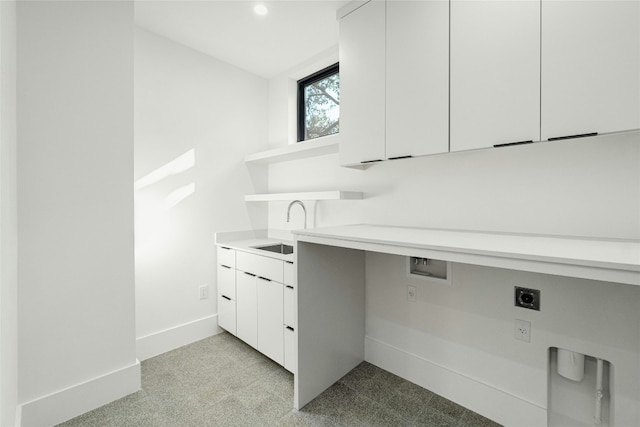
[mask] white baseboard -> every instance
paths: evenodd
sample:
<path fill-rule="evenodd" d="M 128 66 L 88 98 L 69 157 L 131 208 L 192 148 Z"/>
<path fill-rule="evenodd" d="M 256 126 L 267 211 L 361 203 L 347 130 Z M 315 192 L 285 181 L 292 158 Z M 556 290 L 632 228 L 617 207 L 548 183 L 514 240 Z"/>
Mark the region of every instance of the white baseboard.
<path fill-rule="evenodd" d="M 140 390 L 141 382 L 140 364 L 137 360 L 134 364 L 110 373 L 73 386 L 23 404 L 19 405 L 17 418 L 19 425 L 25 427 L 42 426 L 53 426 Z"/>
<path fill-rule="evenodd" d="M 365 360 L 379 367 L 419 385 L 505 426 L 530 427 L 547 426 L 547 410 L 533 403 L 437 364 L 421 357 L 372 338 L 365 337 Z"/>
<path fill-rule="evenodd" d="M 217 334 L 222 331 L 218 326 L 218 316 L 216 314 L 151 334 L 137 338 L 137 354 L 138 360 L 142 361 L 166 352 L 200 340 Z"/>

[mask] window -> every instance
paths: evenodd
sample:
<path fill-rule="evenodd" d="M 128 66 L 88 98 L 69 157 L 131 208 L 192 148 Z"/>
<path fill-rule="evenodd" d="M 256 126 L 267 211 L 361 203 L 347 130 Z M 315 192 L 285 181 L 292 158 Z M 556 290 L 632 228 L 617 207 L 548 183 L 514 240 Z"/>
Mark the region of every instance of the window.
<path fill-rule="evenodd" d="M 340 91 L 339 64 L 335 64 L 298 81 L 298 142 L 338 133 L 339 131 L 339 109 Z"/>

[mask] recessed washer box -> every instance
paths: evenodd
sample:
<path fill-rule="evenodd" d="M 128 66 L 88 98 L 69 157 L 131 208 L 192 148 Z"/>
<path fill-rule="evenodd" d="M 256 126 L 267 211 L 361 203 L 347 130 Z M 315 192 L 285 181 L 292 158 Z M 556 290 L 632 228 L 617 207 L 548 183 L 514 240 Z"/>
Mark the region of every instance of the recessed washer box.
<path fill-rule="evenodd" d="M 447 261 L 418 257 L 407 257 L 407 269 L 409 276 L 448 285 L 451 285 L 451 263 Z"/>

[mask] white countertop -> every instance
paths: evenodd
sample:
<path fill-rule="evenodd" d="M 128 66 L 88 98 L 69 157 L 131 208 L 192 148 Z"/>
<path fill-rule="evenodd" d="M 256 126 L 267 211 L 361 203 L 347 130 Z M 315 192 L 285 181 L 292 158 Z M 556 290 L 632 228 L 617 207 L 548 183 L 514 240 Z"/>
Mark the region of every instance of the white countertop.
<path fill-rule="evenodd" d="M 450 261 L 583 278 L 623 283 L 640 286 L 640 240 L 595 239 L 557 236 L 429 229 L 359 224 L 333 227 L 299 230 L 293 231 L 298 241 L 403 255 L 423 256 Z"/>
<path fill-rule="evenodd" d="M 251 231 L 228 232 L 215 232 L 215 241 L 216 245 L 251 253 L 280 260 L 294 262 L 294 254 L 281 254 L 264 250 L 256 249 L 256 247 L 282 243 L 294 246 L 294 242 L 278 239 L 268 238 L 266 230 L 249 230 Z"/>

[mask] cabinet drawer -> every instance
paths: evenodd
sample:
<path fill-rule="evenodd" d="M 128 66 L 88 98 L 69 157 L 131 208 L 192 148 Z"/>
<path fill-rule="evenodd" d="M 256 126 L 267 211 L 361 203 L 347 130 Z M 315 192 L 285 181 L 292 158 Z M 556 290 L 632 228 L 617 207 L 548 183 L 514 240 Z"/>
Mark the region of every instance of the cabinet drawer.
<path fill-rule="evenodd" d="M 292 329 L 285 326 L 284 329 L 284 367 L 289 371 L 295 374 L 297 370 L 297 353 L 295 343 L 295 331 Z"/>
<path fill-rule="evenodd" d="M 240 251 L 237 251 L 237 269 L 245 272 L 249 272 L 258 276 L 262 277 L 281 283 L 283 282 L 283 261 Z"/>
<path fill-rule="evenodd" d="M 232 268 L 236 268 L 236 251 L 232 249 L 224 247 L 219 246 L 217 249 L 217 259 L 218 265 L 224 265 Z"/>
<path fill-rule="evenodd" d="M 218 298 L 218 325 L 225 330 L 231 334 L 236 335 L 236 302 L 232 300 L 219 295 Z"/>
<path fill-rule="evenodd" d="M 284 269 L 283 271 L 284 279 L 283 283 L 286 285 L 295 286 L 295 270 L 294 272 L 295 267 L 293 263 L 291 262 L 285 261 L 284 264 Z"/>
<path fill-rule="evenodd" d="M 236 270 L 230 267 L 222 265 L 218 265 L 217 270 L 217 291 L 219 295 L 223 295 L 228 297 L 233 300 L 237 299 L 236 298 Z"/>
<path fill-rule="evenodd" d="M 295 304 L 295 294 L 294 289 L 286 286 L 284 288 L 284 310 L 283 308 L 284 316 L 284 325 L 287 326 L 296 327 L 294 310 Z"/>

